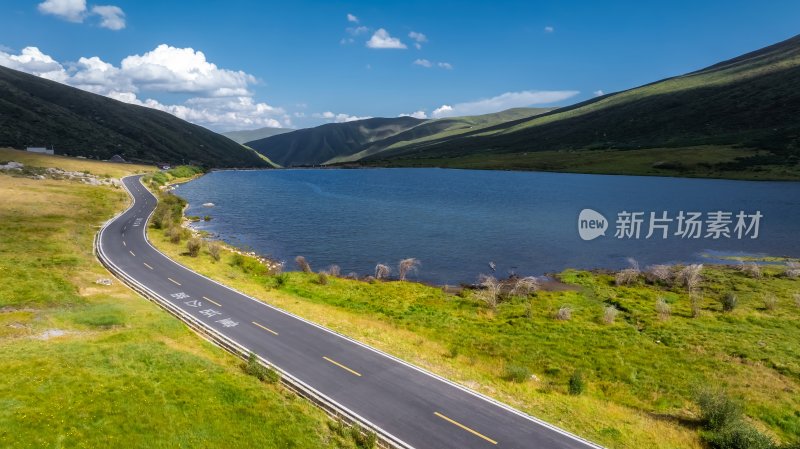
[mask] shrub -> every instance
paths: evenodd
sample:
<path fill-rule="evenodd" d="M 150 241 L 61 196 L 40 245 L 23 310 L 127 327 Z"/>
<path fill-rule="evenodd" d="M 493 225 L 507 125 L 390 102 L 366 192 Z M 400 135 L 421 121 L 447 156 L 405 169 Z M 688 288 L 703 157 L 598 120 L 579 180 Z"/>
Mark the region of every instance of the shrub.
<path fill-rule="evenodd" d="M 527 276 L 529 277 L 524 277 L 517 280 L 516 281 L 512 290 L 512 294 L 516 295 L 529 296 L 531 293 L 535 293 L 540 287 L 538 279 L 532 276 Z"/>
<path fill-rule="evenodd" d="M 531 372 L 527 367 L 519 365 L 515 365 L 505 365 L 504 372 L 502 378 L 505 380 L 513 382 L 520 383 L 527 381 L 531 376 Z"/>
<path fill-rule="evenodd" d="M 341 273 L 340 267 L 339 266 L 334 264 L 329 267 L 327 271 L 330 275 L 335 277 L 339 277 Z"/>
<path fill-rule="evenodd" d="M 659 319 L 664 320 L 668 320 L 671 315 L 671 306 L 666 302 L 664 298 L 658 298 L 656 302 L 655 308 L 658 315 Z"/>
<path fill-rule="evenodd" d="M 220 261 L 221 245 L 217 242 L 209 242 L 207 246 L 207 249 L 212 258 L 216 261 Z"/>
<path fill-rule="evenodd" d="M 631 268 L 627 268 L 620 271 L 616 273 L 615 278 L 615 284 L 618 286 L 629 285 L 637 281 L 640 274 L 639 271 L 635 270 Z"/>
<path fill-rule="evenodd" d="M 759 279 L 762 278 L 762 273 L 761 268 L 758 264 L 754 263 L 745 263 L 741 262 L 738 268 L 745 275 L 755 279 Z"/>
<path fill-rule="evenodd" d="M 211 221 L 212 217 L 209 215 L 205 215 L 203 218 L 203 220 L 207 222 L 210 221 Z"/>
<path fill-rule="evenodd" d="M 690 292 L 690 301 L 691 313 L 693 318 L 698 318 L 701 314 L 701 303 L 702 297 L 699 293 L 695 292 Z"/>
<path fill-rule="evenodd" d="M 722 308 L 724 312 L 730 312 L 734 310 L 738 304 L 738 299 L 735 293 L 729 292 L 721 300 L 722 304 Z"/>
<path fill-rule="evenodd" d="M 619 312 L 619 311 L 614 305 L 605 306 L 603 315 L 602 320 L 605 324 L 613 324 Z"/>
<path fill-rule="evenodd" d="M 242 366 L 243 371 L 247 374 L 258 378 L 260 381 L 270 383 L 278 383 L 280 380 L 280 375 L 274 370 L 259 363 L 258 359 L 254 353 L 250 353 L 247 362 L 243 363 Z"/>
<path fill-rule="evenodd" d="M 572 375 L 569 380 L 568 387 L 569 394 L 574 395 L 579 395 L 583 393 L 585 389 L 585 383 L 581 370 L 576 370 Z"/>
<path fill-rule="evenodd" d="M 277 274 L 279 275 L 274 276 L 274 280 L 277 287 L 280 287 L 285 286 L 288 280 L 288 274 L 284 273 Z"/>
<path fill-rule="evenodd" d="M 375 274 L 374 278 L 379 280 L 388 277 L 391 271 L 391 269 L 388 265 L 380 263 L 376 265 L 375 270 Z"/>
<path fill-rule="evenodd" d="M 742 409 L 740 405 L 721 392 L 708 390 L 704 390 L 698 394 L 696 401 L 700 409 L 701 419 L 704 428 L 714 431 L 719 430 L 739 422 L 742 417 Z"/>
<path fill-rule="evenodd" d="M 555 315 L 555 319 L 562 321 L 567 321 L 571 319 L 572 315 L 572 309 L 569 305 L 564 305 L 559 308 Z"/>
<path fill-rule="evenodd" d="M 484 302 L 492 309 L 496 309 L 499 299 L 501 286 L 498 280 L 493 276 L 482 275 L 479 276 L 479 284 L 481 288 L 477 293 L 477 298 Z"/>
<path fill-rule="evenodd" d="M 675 279 L 688 290 L 692 291 L 699 287 L 702 280 L 702 276 L 703 264 L 693 264 L 685 267 L 678 272 Z"/>
<path fill-rule="evenodd" d="M 355 444 L 357 448 L 362 449 L 374 449 L 377 444 L 377 436 L 374 432 L 362 430 L 361 426 L 357 422 L 350 427 L 350 435 Z"/>
<path fill-rule="evenodd" d="M 709 432 L 704 435 L 706 441 L 711 449 L 777 449 L 775 443 L 767 436 L 763 434 L 748 424 L 743 422 L 739 422 L 728 426 L 717 431 Z"/>
<path fill-rule="evenodd" d="M 661 283 L 668 284 L 672 279 L 672 267 L 669 265 L 653 265 L 646 268 L 645 275 L 648 281 L 652 283 Z"/>
<path fill-rule="evenodd" d="M 786 262 L 787 267 L 785 271 L 785 276 L 791 279 L 797 279 L 800 275 L 800 263 L 794 261 Z"/>
<path fill-rule="evenodd" d="M 295 261 L 301 271 L 305 273 L 311 273 L 312 271 L 310 264 L 307 262 L 304 256 L 296 256 Z"/>
<path fill-rule="evenodd" d="M 323 272 L 319 272 L 316 281 L 317 284 L 322 285 L 327 285 L 329 281 L 327 275 Z"/>
<path fill-rule="evenodd" d="M 202 242 L 199 238 L 193 237 L 187 241 L 187 248 L 188 254 L 192 257 L 197 257 L 199 254 L 202 246 Z"/>
<path fill-rule="evenodd" d="M 407 274 L 417 272 L 420 265 L 421 264 L 419 260 L 414 258 L 408 258 L 400 261 L 398 265 L 398 271 L 399 279 L 402 281 L 406 279 Z"/>
<path fill-rule="evenodd" d="M 765 309 L 769 311 L 774 311 L 777 306 L 777 298 L 774 294 L 768 293 L 764 295 L 764 299 L 763 300 Z"/>
<path fill-rule="evenodd" d="M 175 244 L 179 244 L 184 236 L 184 229 L 179 226 L 171 225 L 167 232 L 167 235 L 171 243 Z"/>

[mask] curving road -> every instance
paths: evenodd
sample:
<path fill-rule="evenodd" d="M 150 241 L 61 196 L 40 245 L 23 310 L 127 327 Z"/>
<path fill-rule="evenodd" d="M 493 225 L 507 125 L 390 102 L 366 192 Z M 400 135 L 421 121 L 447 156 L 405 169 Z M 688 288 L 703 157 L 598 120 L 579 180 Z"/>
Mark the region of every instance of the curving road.
<path fill-rule="evenodd" d="M 171 260 L 149 244 L 146 237 L 146 224 L 158 200 L 141 184 L 139 175 L 122 179 L 134 201 L 130 208 L 106 224 L 99 234 L 97 244 L 98 256 L 129 284 L 142 286 L 168 303 L 169 308 L 178 309 L 194 318 L 195 325 L 206 326 L 258 355 L 330 400 L 377 427 L 394 439 L 396 445 L 421 449 L 510 448 L 567 449 L 583 449 L 600 447 L 566 432 L 385 354 L 247 296 L 200 275 Z"/>

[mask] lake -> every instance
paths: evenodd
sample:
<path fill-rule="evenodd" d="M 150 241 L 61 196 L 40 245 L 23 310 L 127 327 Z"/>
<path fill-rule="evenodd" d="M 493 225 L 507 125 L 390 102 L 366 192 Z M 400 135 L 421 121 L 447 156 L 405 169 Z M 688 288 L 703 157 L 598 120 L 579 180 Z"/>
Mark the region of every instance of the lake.
<path fill-rule="evenodd" d="M 395 267 L 401 258 L 413 257 L 422 261 L 419 273 L 411 278 L 438 284 L 473 283 L 481 273 L 505 276 L 512 272 L 522 275 L 540 275 L 568 268 L 621 268 L 631 256 L 642 265 L 681 262 L 714 262 L 721 256 L 756 254 L 800 257 L 800 183 L 764 182 L 548 173 L 427 169 L 299 169 L 254 171 L 217 171 L 177 187 L 176 193 L 189 201 L 187 215 L 211 216 L 213 220 L 193 225 L 229 243 L 288 262 L 287 269 L 294 269 L 294 256 L 304 255 L 316 271 L 336 263 L 344 273 L 372 274 L 378 262 Z M 607 231 L 591 241 L 580 237 L 578 215 L 585 209 L 592 209 L 605 219 Z M 690 212 L 700 213 L 693 221 L 700 224 L 699 237 L 691 227 Z M 650 239 L 651 212 L 655 213 Z M 641 230 L 637 239 L 635 230 L 637 222 Z M 209 201 L 216 206 L 203 207 Z M 488 265 L 493 261 L 496 273 Z"/>

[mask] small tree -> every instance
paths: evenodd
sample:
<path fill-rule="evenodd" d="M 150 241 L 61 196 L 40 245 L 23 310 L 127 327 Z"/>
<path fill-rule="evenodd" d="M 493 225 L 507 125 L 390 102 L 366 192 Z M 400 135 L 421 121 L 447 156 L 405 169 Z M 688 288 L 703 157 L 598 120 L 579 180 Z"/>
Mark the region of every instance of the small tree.
<path fill-rule="evenodd" d="M 786 263 L 786 267 L 785 274 L 788 278 L 793 279 L 797 279 L 800 275 L 800 263 L 795 261 L 791 261 Z"/>
<path fill-rule="evenodd" d="M 407 258 L 400 261 L 398 265 L 398 269 L 399 279 L 402 281 L 406 279 L 407 274 L 418 271 L 418 268 L 421 264 L 419 260 L 414 258 Z"/>
<path fill-rule="evenodd" d="M 307 273 L 311 273 L 312 271 L 310 264 L 307 261 L 304 256 L 298 256 L 294 259 L 298 267 L 302 272 Z"/>
<path fill-rule="evenodd" d="M 328 275 L 324 272 L 323 272 L 318 273 L 318 274 L 316 282 L 320 285 L 327 285 L 329 281 L 328 279 Z"/>
<path fill-rule="evenodd" d="M 765 310 L 772 311 L 777 307 L 777 298 L 774 294 L 770 293 L 768 293 L 764 295 L 764 300 L 763 298 Z"/>
<path fill-rule="evenodd" d="M 217 242 L 209 242 L 207 246 L 207 249 L 212 258 L 216 261 L 220 261 L 221 245 Z"/>
<path fill-rule="evenodd" d="M 329 275 L 336 277 L 339 277 L 341 273 L 340 267 L 338 265 L 334 264 L 329 267 L 327 271 Z"/>
<path fill-rule="evenodd" d="M 702 298 L 700 294 L 696 292 L 690 292 L 690 304 L 692 316 L 694 318 L 700 317 L 701 313 L 701 300 Z"/>
<path fill-rule="evenodd" d="M 388 265 L 380 263 L 376 265 L 375 270 L 375 279 L 379 279 L 378 280 L 386 278 L 390 275 L 391 271 L 391 269 Z"/>
<path fill-rule="evenodd" d="M 648 281 L 652 283 L 659 283 L 668 284 L 672 280 L 673 272 L 671 265 L 653 265 L 646 268 L 645 275 Z"/>
<path fill-rule="evenodd" d="M 188 254 L 192 257 L 196 257 L 199 255 L 202 245 L 202 241 L 196 237 L 191 237 L 187 242 L 187 246 Z"/>
<path fill-rule="evenodd" d="M 702 276 L 703 264 L 692 264 L 685 267 L 679 271 L 675 279 L 688 290 L 693 291 L 699 287 L 702 280 Z"/>
<path fill-rule="evenodd" d="M 762 273 L 761 268 L 758 264 L 754 263 L 748 263 L 740 262 L 738 269 L 744 274 L 752 278 L 757 279 L 762 279 Z"/>

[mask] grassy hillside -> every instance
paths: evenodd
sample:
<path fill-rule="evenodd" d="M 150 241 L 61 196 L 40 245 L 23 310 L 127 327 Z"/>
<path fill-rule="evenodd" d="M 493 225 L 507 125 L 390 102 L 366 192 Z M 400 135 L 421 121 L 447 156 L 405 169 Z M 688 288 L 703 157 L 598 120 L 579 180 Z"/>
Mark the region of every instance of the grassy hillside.
<path fill-rule="evenodd" d="M 415 126 L 424 121 L 409 117 L 397 118 L 375 118 L 343 123 L 334 123 L 323 125 L 313 128 L 303 129 L 255 141 L 247 142 L 248 146 L 268 157 L 272 161 L 282 166 L 318 165 L 339 156 L 351 154 L 358 151 L 366 144 L 392 136 Z"/>
<path fill-rule="evenodd" d="M 294 131 L 293 129 L 283 128 L 264 127 L 258 129 L 250 130 L 236 131 L 222 132 L 220 134 L 240 144 L 244 144 L 248 142 L 266 138 L 273 136 Z"/>
<path fill-rule="evenodd" d="M 108 159 L 117 153 L 129 161 L 152 163 L 190 163 L 211 167 L 265 167 L 269 165 L 251 151 L 222 136 L 204 128 L 184 121 L 170 114 L 152 109 L 128 104 L 0 66 L 0 146 L 22 149 L 28 146 L 54 146 L 57 153 L 99 159 Z"/>
<path fill-rule="evenodd" d="M 502 168 L 540 168 L 535 153 L 547 151 L 668 149 L 709 146 L 746 149 L 751 152 L 733 159 L 711 160 L 707 168 L 711 171 L 795 170 L 800 159 L 800 122 L 796 118 L 800 112 L 800 35 L 783 42 L 695 72 L 622 92 L 605 96 L 525 120 L 507 122 L 493 127 L 421 142 L 411 142 L 365 158 L 365 162 L 381 164 L 385 161 L 395 160 L 414 165 L 440 165 L 445 158 L 451 166 L 459 166 L 461 160 L 480 166 L 476 158 L 508 157 L 509 161 Z M 649 160 L 651 165 L 671 161 L 660 153 Z M 681 164 L 665 164 L 674 167 L 672 174 L 681 175 Z M 583 171 L 570 164 L 559 169 L 566 171 Z M 608 172 L 626 173 L 623 167 Z M 514 155 L 530 156 L 513 161 Z"/>
<path fill-rule="evenodd" d="M 122 190 L 63 180 L 37 180 L 0 173 L 0 330 L 0 448 L 113 447 L 138 448 L 288 448 L 355 447 L 351 439 L 338 430 L 322 412 L 276 385 L 267 385 L 243 373 L 237 359 L 193 334 L 179 321 L 114 280 L 110 286 L 96 284 L 96 280 L 112 278 L 92 255 L 92 240 L 100 224 L 126 205 L 129 198 Z M 85 171 L 101 176 L 141 167 L 76 160 L 33 155 L 29 159 L 11 158 L 33 166 Z M 2 151 L 0 159 L 20 155 L 16 152 Z"/>
<path fill-rule="evenodd" d="M 548 108 L 514 108 L 495 113 L 473 116 L 455 117 L 431 120 L 426 121 L 414 127 L 390 137 L 369 143 L 356 153 L 342 156 L 326 161 L 327 164 L 332 164 L 357 161 L 371 155 L 407 146 L 453 137 L 462 134 L 475 131 L 503 123 L 524 119 L 550 111 Z"/>
<path fill-rule="evenodd" d="M 800 282 L 779 259 L 758 271 L 708 265 L 701 272 L 699 281 L 689 290 L 677 274 L 681 267 L 671 267 L 669 276 L 661 280 L 638 273 L 624 285 L 615 285 L 615 274 L 568 270 L 556 276 L 564 283 L 558 288 L 528 294 L 504 292 L 494 306 L 480 291 L 443 289 L 409 282 L 368 282 L 297 272 L 276 274 L 254 259 L 223 249 L 213 258 L 208 243 L 198 257 L 187 256 L 185 237 L 176 244 L 164 230 L 152 229 L 149 234 L 155 245 L 177 260 L 209 276 L 263 300 L 393 354 L 614 449 L 641 449 L 708 448 L 705 441 L 720 435 L 707 429 L 697 393 L 716 390 L 744 408 L 744 418 L 737 418 L 736 428 L 751 433 L 753 428 L 777 442 L 790 445 L 800 439 L 800 337 Z M 731 310 L 724 310 L 730 295 L 736 295 Z M 725 448 L 777 446 L 729 446 Z"/>

